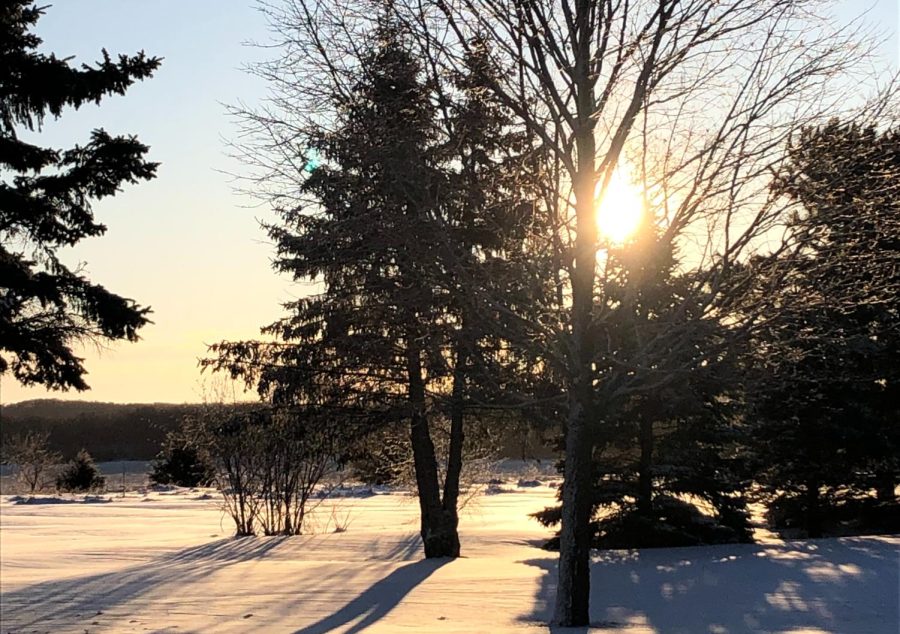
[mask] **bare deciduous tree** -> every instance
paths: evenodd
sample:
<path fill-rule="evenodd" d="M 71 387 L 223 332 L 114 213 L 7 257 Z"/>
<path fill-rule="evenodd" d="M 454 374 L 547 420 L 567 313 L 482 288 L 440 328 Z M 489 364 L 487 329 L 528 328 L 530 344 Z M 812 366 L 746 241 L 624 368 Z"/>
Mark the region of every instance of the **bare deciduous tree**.
<path fill-rule="evenodd" d="M 675 367 L 674 360 L 688 358 L 670 351 L 691 344 L 683 328 L 658 329 L 625 369 L 597 375 L 598 356 L 615 361 L 613 350 L 604 350 L 595 334 L 602 329 L 604 314 L 597 306 L 604 247 L 594 214 L 620 164 L 629 162 L 644 192 L 644 204 L 665 240 L 682 251 L 682 269 L 699 271 L 683 303 L 697 315 L 726 321 L 737 337 L 768 317 L 765 304 L 735 323 L 730 321 L 753 270 L 737 266 L 755 251 L 780 247 L 774 233 L 791 203 L 769 193 L 768 176 L 783 158 L 785 141 L 800 126 L 851 107 L 834 88 L 866 53 L 855 44 L 854 27 L 837 31 L 815 16 L 820 2 L 736 0 L 715 3 L 704 0 L 591 1 L 587 0 L 423 0 L 407 3 L 409 21 L 420 26 L 441 64 L 455 65 L 474 33 L 486 39 L 497 60 L 518 70 L 491 84 L 491 90 L 543 142 L 561 168 L 564 189 L 558 221 L 568 316 L 563 326 L 561 350 L 546 350 L 544 355 L 561 369 L 568 397 L 559 580 L 554 620 L 559 625 L 588 624 L 592 421 L 603 409 L 601 399 L 634 391 L 647 392 L 664 386 L 688 367 Z M 679 320 L 689 329 L 692 319 Z"/>

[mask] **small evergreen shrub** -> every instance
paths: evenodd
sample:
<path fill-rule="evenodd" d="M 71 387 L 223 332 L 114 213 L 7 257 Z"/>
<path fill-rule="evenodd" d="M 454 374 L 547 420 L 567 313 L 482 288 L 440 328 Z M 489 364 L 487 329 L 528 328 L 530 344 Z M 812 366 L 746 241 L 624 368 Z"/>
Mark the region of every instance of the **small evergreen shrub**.
<path fill-rule="evenodd" d="M 82 449 L 57 477 L 57 487 L 60 491 L 77 492 L 97 491 L 103 489 L 105 485 L 105 478 L 101 475 L 89 453 Z"/>
<path fill-rule="evenodd" d="M 168 433 L 162 449 L 152 464 L 152 470 L 149 477 L 152 483 L 164 485 L 170 484 L 183 487 L 209 486 L 214 482 L 216 474 L 214 466 L 205 452 L 200 451 L 196 445 L 187 441 L 182 434 Z"/>
<path fill-rule="evenodd" d="M 635 507 L 627 506 L 596 523 L 595 547 L 612 549 L 672 547 L 751 542 L 751 533 L 745 517 L 735 516 L 729 517 L 719 512 L 715 517 L 701 513 L 694 504 L 666 495 L 661 495 L 653 500 L 652 514 L 648 516 L 642 514 Z"/>

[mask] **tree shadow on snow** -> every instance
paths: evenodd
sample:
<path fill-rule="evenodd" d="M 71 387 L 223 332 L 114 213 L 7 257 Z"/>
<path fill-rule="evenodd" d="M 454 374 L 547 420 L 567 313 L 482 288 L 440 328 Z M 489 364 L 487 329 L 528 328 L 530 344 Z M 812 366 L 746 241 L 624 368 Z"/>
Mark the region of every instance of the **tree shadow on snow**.
<path fill-rule="evenodd" d="M 302 552 L 302 537 L 252 537 L 222 539 L 164 555 L 146 563 L 104 573 L 43 582 L 2 593 L 2 618 L 4 630 L 27 631 L 35 628 L 72 627 L 81 622 L 90 623 L 101 614 L 137 601 L 149 603 L 170 598 L 177 588 L 203 582 L 205 578 L 229 566 L 258 560 L 268 555 L 287 556 Z M 338 627 L 352 625 L 348 632 L 357 632 L 373 624 L 390 612 L 417 586 L 450 560 L 425 560 L 406 563 L 370 587 L 333 614 L 299 630 L 298 634 L 309 634 L 329 632 Z M 389 540 L 378 545 L 379 561 L 406 561 L 422 546 L 418 534 L 397 540 Z M 348 580 L 321 576 L 317 581 L 326 586 Z M 284 544 L 288 550 L 275 553 Z"/>
<path fill-rule="evenodd" d="M 257 559 L 276 549 L 289 537 L 267 537 L 263 538 L 226 538 L 173 553 L 147 563 L 106 573 L 43 582 L 3 593 L 2 604 L 4 628 L 10 623 L 15 623 L 19 629 L 48 625 L 61 620 L 70 623 L 96 615 L 103 611 L 123 605 L 136 598 L 149 599 L 169 593 L 173 580 L 183 584 L 199 581 L 223 567 Z"/>
<path fill-rule="evenodd" d="M 346 634 L 355 634 L 372 625 L 385 616 L 401 602 L 405 596 L 437 570 L 453 559 L 428 559 L 410 563 L 402 566 L 371 586 L 335 613 L 297 631 L 293 634 L 323 634 L 357 621 L 351 628 L 346 630 Z"/>
<path fill-rule="evenodd" d="M 602 551 L 594 556 L 591 569 L 591 628 L 550 628 L 550 632 L 583 632 L 641 625 L 666 634 L 730 634 L 761 631 L 823 630 L 830 632 L 881 632 L 899 622 L 897 589 L 900 585 L 896 544 L 858 539 L 843 539 L 771 544 L 617 551 Z M 549 622 L 556 593 L 557 557 L 550 556 L 521 562 L 544 570 L 533 613 L 521 619 L 525 622 Z"/>
<path fill-rule="evenodd" d="M 403 561 L 415 558 L 422 548 L 422 541 L 417 532 L 406 537 L 395 540 L 393 538 L 375 541 L 370 550 L 371 553 L 368 559 L 378 561 L 392 561 L 401 560 Z"/>

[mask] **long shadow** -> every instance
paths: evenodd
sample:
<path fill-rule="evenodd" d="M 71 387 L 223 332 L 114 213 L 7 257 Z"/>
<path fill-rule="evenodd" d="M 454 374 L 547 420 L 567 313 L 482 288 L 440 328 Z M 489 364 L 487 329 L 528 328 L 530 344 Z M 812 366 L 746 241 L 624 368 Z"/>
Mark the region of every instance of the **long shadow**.
<path fill-rule="evenodd" d="M 262 538 L 228 538 L 177 551 L 146 563 L 110 572 L 39 583 L 2 593 L 2 608 L 4 626 L 14 624 L 16 631 L 65 622 L 71 626 L 83 619 L 89 620 L 98 614 L 124 605 L 137 598 L 149 600 L 170 593 L 173 582 L 188 585 L 228 566 L 260 559 L 287 543 L 296 546 L 296 537 L 266 537 Z M 413 589 L 450 560 L 426 560 L 407 563 L 373 585 L 334 614 L 300 630 L 304 633 L 326 632 L 361 618 L 349 632 L 358 632 L 385 616 Z M 391 544 L 386 560 L 408 559 L 420 546 L 417 534 Z M 320 579 L 327 585 L 332 580 Z"/>
<path fill-rule="evenodd" d="M 2 610 L 5 622 L 15 622 L 22 629 L 39 626 L 63 618 L 74 621 L 125 604 L 136 597 L 147 597 L 175 580 L 182 584 L 197 581 L 223 567 L 259 558 L 277 548 L 289 538 L 273 537 L 269 538 L 227 538 L 179 551 L 147 563 L 111 572 L 43 582 L 3 593 Z"/>
<path fill-rule="evenodd" d="M 181 562 L 206 561 L 227 564 L 253 560 L 263 556 L 290 540 L 295 538 L 284 536 L 274 536 L 270 537 L 242 537 L 226 538 L 179 551 L 163 559 L 163 561 Z"/>
<path fill-rule="evenodd" d="M 399 540 L 388 550 L 383 554 L 378 556 L 378 559 L 391 561 L 398 560 L 407 560 L 414 557 L 415 554 L 421 550 L 422 546 L 421 538 L 418 533 L 413 533 L 405 538 Z"/>
<path fill-rule="evenodd" d="M 900 599 L 896 593 L 900 583 L 896 544 L 860 539 L 842 539 L 788 543 L 783 545 L 743 545 L 627 551 L 602 551 L 594 558 L 591 569 L 591 628 L 601 629 L 640 625 L 668 634 L 714 633 L 719 634 L 766 631 L 818 630 L 831 632 L 878 633 L 892 630 L 900 620 Z M 555 555 L 521 562 L 544 570 L 532 613 L 522 621 L 548 623 L 556 590 L 557 562 Z M 550 628 L 550 632 L 587 632 L 586 628 Z"/>
<path fill-rule="evenodd" d="M 359 619 L 345 634 L 354 634 L 373 624 L 385 616 L 400 603 L 405 596 L 437 570 L 452 560 L 448 559 L 429 559 L 406 564 L 374 584 L 335 613 L 297 631 L 293 634 L 324 634 Z"/>

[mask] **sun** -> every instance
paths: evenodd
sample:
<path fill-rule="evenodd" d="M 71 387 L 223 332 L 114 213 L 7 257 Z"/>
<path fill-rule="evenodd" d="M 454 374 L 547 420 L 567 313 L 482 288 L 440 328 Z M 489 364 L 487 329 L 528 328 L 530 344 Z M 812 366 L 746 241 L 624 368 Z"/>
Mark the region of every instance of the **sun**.
<path fill-rule="evenodd" d="M 606 191 L 598 203 L 596 215 L 596 220 L 599 231 L 610 243 L 623 244 L 636 234 L 644 217 L 644 208 L 643 198 L 640 188 L 633 183 L 627 166 L 619 165 L 614 172 Z"/>

